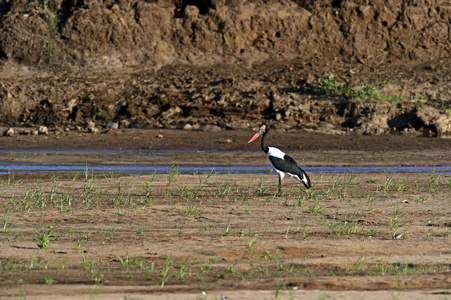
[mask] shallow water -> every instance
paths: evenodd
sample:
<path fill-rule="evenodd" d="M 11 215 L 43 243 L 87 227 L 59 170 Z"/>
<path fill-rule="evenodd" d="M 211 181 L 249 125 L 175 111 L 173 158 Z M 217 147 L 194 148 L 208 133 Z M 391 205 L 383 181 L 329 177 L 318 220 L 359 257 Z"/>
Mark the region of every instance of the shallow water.
<path fill-rule="evenodd" d="M 167 174 L 170 170 L 170 166 L 134 165 L 97 165 L 75 164 L 52 164 L 30 163 L 2 162 L 0 165 L 0 174 L 19 173 L 74 173 L 86 171 L 100 173 L 117 173 L 137 175 L 152 174 L 155 172 L 158 174 Z M 447 175 L 451 175 L 451 166 L 437 166 L 433 167 L 417 166 L 373 166 L 325 167 L 304 167 L 303 169 L 308 173 L 411 173 Z M 271 171 L 269 166 L 210 166 L 205 165 L 203 166 L 175 166 L 181 174 L 208 173 L 212 171 L 219 174 L 269 174 Z"/>
<path fill-rule="evenodd" d="M 158 166 L 146 164 L 120 164 L 120 165 L 108 164 L 66 163 L 68 164 L 54 163 L 14 162 L 0 162 L 0 174 L 19 173 L 74 173 L 86 171 L 100 173 L 116 173 L 138 175 L 158 173 L 156 174 L 167 174 L 170 170 L 170 166 Z M 132 157 L 153 156 L 160 156 L 173 154 L 194 153 L 216 153 L 249 152 L 249 151 L 205 150 L 173 150 L 169 149 L 165 150 L 143 149 L 22 149 L 13 149 L 0 149 L 0 155 L 4 156 L 13 155 L 63 155 L 86 154 L 124 155 Z M 451 175 L 451 166 L 336 166 L 321 166 L 319 167 L 302 167 L 308 173 L 409 173 Z M 270 166 L 252 165 L 227 166 L 204 165 L 196 165 L 190 166 L 185 165 L 176 167 L 181 174 L 207 173 L 212 172 L 220 174 L 267 174 L 271 172 Z"/>

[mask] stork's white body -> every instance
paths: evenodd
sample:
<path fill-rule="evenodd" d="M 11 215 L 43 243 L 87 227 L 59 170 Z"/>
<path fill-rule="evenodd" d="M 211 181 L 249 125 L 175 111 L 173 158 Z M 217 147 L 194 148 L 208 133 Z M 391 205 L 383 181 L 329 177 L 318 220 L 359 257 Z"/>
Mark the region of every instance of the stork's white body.
<path fill-rule="evenodd" d="M 267 156 L 269 160 L 271 168 L 276 172 L 277 172 L 280 177 L 281 180 L 286 176 L 293 178 L 297 180 L 306 184 L 308 184 L 308 180 L 304 174 L 302 174 L 302 178 L 301 178 L 296 174 L 292 174 L 288 172 L 283 171 L 274 166 L 270 158 L 272 155 L 272 157 L 276 157 L 281 159 L 285 159 L 286 154 L 284 152 L 277 148 L 273 147 L 268 147 L 269 151 L 268 150 Z"/>
<path fill-rule="evenodd" d="M 270 159 L 271 156 L 276 157 L 282 159 L 284 159 L 285 153 L 279 149 L 274 147 L 268 147 L 269 150 L 267 154 L 268 159 Z M 277 169 L 270 160 L 270 164 L 271 168 L 279 174 L 282 178 L 282 180 L 285 175 L 290 175 L 287 173 Z"/>

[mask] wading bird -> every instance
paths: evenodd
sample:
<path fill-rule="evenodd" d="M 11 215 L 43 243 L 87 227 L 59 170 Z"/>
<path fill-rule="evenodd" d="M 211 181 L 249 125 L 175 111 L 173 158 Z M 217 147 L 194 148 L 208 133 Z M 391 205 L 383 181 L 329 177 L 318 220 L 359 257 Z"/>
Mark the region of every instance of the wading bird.
<path fill-rule="evenodd" d="M 266 146 L 266 137 L 269 132 L 270 128 L 270 123 L 267 121 L 265 121 L 256 134 L 250 139 L 248 143 L 255 141 L 263 132 L 263 136 L 261 140 L 261 146 L 262 150 L 266 153 L 268 158 L 270 162 L 271 167 L 278 173 L 279 178 L 278 195 L 281 195 L 282 191 L 282 179 L 286 176 L 292 177 L 301 182 L 302 182 L 307 189 L 311 188 L 311 183 L 309 177 L 301 167 L 297 164 L 295 160 L 290 157 L 280 150 L 274 147 L 270 147 Z"/>

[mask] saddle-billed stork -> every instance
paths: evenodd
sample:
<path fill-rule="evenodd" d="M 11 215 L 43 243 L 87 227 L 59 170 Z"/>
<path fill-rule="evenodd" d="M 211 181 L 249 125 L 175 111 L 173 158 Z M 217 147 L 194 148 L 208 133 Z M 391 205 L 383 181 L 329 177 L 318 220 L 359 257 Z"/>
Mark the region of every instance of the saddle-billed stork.
<path fill-rule="evenodd" d="M 286 176 L 292 177 L 301 182 L 302 182 L 307 189 L 311 188 L 311 183 L 309 178 L 305 171 L 297 164 L 295 160 L 277 148 L 271 147 L 266 146 L 266 137 L 269 132 L 270 128 L 270 123 L 267 121 L 265 121 L 256 134 L 250 139 L 248 143 L 255 141 L 263 132 L 263 136 L 261 140 L 261 146 L 262 150 L 266 153 L 268 158 L 270 162 L 271 167 L 278 173 L 279 179 L 278 194 L 276 195 L 281 195 L 282 191 L 281 182 L 282 184 L 282 179 Z"/>

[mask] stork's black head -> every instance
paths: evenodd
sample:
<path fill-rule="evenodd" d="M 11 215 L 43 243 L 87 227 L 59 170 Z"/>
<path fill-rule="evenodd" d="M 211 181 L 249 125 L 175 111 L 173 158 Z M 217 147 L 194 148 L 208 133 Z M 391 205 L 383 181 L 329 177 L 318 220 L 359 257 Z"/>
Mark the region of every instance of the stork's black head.
<path fill-rule="evenodd" d="M 250 143 L 252 142 L 259 137 L 262 133 L 266 133 L 269 132 L 270 128 L 270 123 L 267 121 L 265 121 L 261 126 L 257 133 L 250 139 L 248 143 Z"/>

